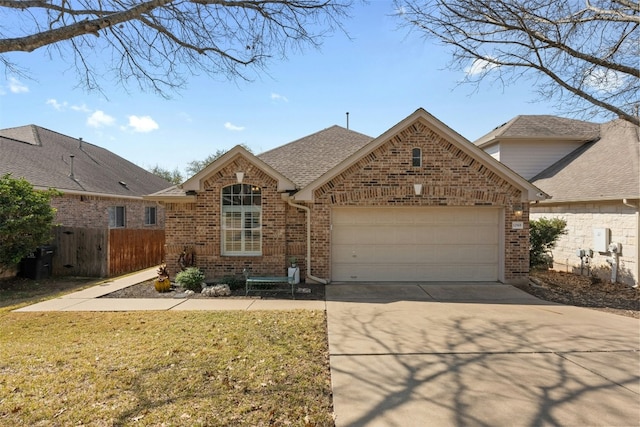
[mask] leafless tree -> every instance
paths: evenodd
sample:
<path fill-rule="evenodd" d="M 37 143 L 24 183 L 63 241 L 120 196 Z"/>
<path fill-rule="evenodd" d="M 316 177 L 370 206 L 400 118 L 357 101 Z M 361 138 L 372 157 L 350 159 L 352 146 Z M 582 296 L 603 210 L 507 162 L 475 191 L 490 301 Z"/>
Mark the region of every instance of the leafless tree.
<path fill-rule="evenodd" d="M 587 116 L 603 113 L 617 116 L 637 125 L 640 88 L 640 5 L 637 0 L 395 0 L 397 13 L 404 25 L 453 48 L 452 65 L 466 71 L 465 82 L 478 84 L 485 79 L 493 78 L 505 85 L 522 77 L 532 78 L 532 84 L 543 98 L 555 100 L 561 110 Z"/>
<path fill-rule="evenodd" d="M 29 52 L 45 47 L 53 57 L 59 56 L 77 70 L 81 84 L 89 89 L 99 89 L 105 77 L 114 77 L 125 86 L 132 82 L 163 95 L 185 85 L 187 75 L 203 72 L 215 76 L 246 79 L 254 78 L 253 72 L 263 70 L 272 57 L 282 58 L 292 51 L 308 47 L 317 47 L 326 34 L 340 27 L 340 22 L 347 14 L 352 0 L 145 0 L 0 0 L 0 62 L 4 65 L 6 73 L 29 74 L 10 52 Z"/>

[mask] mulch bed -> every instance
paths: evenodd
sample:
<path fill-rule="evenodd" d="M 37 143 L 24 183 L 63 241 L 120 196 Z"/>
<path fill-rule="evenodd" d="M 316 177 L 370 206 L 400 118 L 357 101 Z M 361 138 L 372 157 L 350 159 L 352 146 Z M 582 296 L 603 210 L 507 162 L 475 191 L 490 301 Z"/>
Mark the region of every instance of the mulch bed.
<path fill-rule="evenodd" d="M 106 295 L 100 298 L 184 298 L 184 290 L 173 287 L 170 292 L 160 293 L 155 290 L 154 281 L 150 280 L 139 284 L 134 285 Z M 188 296 L 188 298 L 204 299 L 207 298 L 245 298 L 268 299 L 292 299 L 291 292 L 270 292 L 266 291 L 260 292 L 250 292 L 248 297 L 245 294 L 244 286 L 240 289 L 232 289 L 232 295 L 228 296 L 210 297 L 197 293 Z M 298 285 L 298 290 L 295 294 L 295 300 L 325 300 L 325 290 L 324 285 L 318 284 L 308 284 L 302 283 Z"/>
<path fill-rule="evenodd" d="M 568 305 L 592 308 L 630 317 L 640 318 L 640 288 L 633 288 L 627 285 L 605 281 L 590 277 L 550 270 L 535 270 L 530 273 L 531 280 L 529 284 L 519 285 L 517 287 L 541 299 Z"/>

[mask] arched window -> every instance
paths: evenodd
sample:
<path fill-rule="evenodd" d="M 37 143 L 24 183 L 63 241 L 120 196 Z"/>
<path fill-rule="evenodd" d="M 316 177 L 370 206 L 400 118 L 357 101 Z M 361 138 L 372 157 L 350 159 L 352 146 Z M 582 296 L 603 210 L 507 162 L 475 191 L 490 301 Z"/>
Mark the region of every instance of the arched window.
<path fill-rule="evenodd" d="M 422 150 L 419 148 L 413 148 L 412 153 L 412 166 L 414 167 L 418 167 L 422 166 Z"/>
<path fill-rule="evenodd" d="M 222 216 L 221 227 L 222 255 L 261 255 L 261 188 L 248 184 L 234 184 L 222 188 Z"/>

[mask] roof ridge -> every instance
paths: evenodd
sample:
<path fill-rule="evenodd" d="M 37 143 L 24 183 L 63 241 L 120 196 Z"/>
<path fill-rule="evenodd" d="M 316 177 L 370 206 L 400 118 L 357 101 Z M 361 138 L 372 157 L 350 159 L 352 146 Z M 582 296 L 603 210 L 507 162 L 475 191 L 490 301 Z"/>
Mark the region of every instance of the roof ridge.
<path fill-rule="evenodd" d="M 371 136 L 364 134 L 360 132 L 349 129 L 336 124 L 330 126 L 315 132 L 278 146 L 264 152 L 257 154 L 257 157 L 270 153 L 276 150 L 279 150 L 285 147 L 289 146 L 302 140 L 308 139 L 312 137 L 327 131 L 335 128 L 358 134 L 365 137 L 373 139 Z"/>

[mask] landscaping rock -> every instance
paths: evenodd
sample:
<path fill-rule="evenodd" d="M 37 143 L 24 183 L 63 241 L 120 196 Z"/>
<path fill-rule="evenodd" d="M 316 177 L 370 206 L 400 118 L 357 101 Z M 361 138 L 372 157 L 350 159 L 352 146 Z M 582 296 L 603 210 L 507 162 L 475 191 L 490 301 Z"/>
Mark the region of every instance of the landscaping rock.
<path fill-rule="evenodd" d="M 201 293 L 206 296 L 210 297 L 227 296 L 231 295 L 231 290 L 228 284 L 221 284 L 220 285 L 208 286 L 202 289 Z"/>

